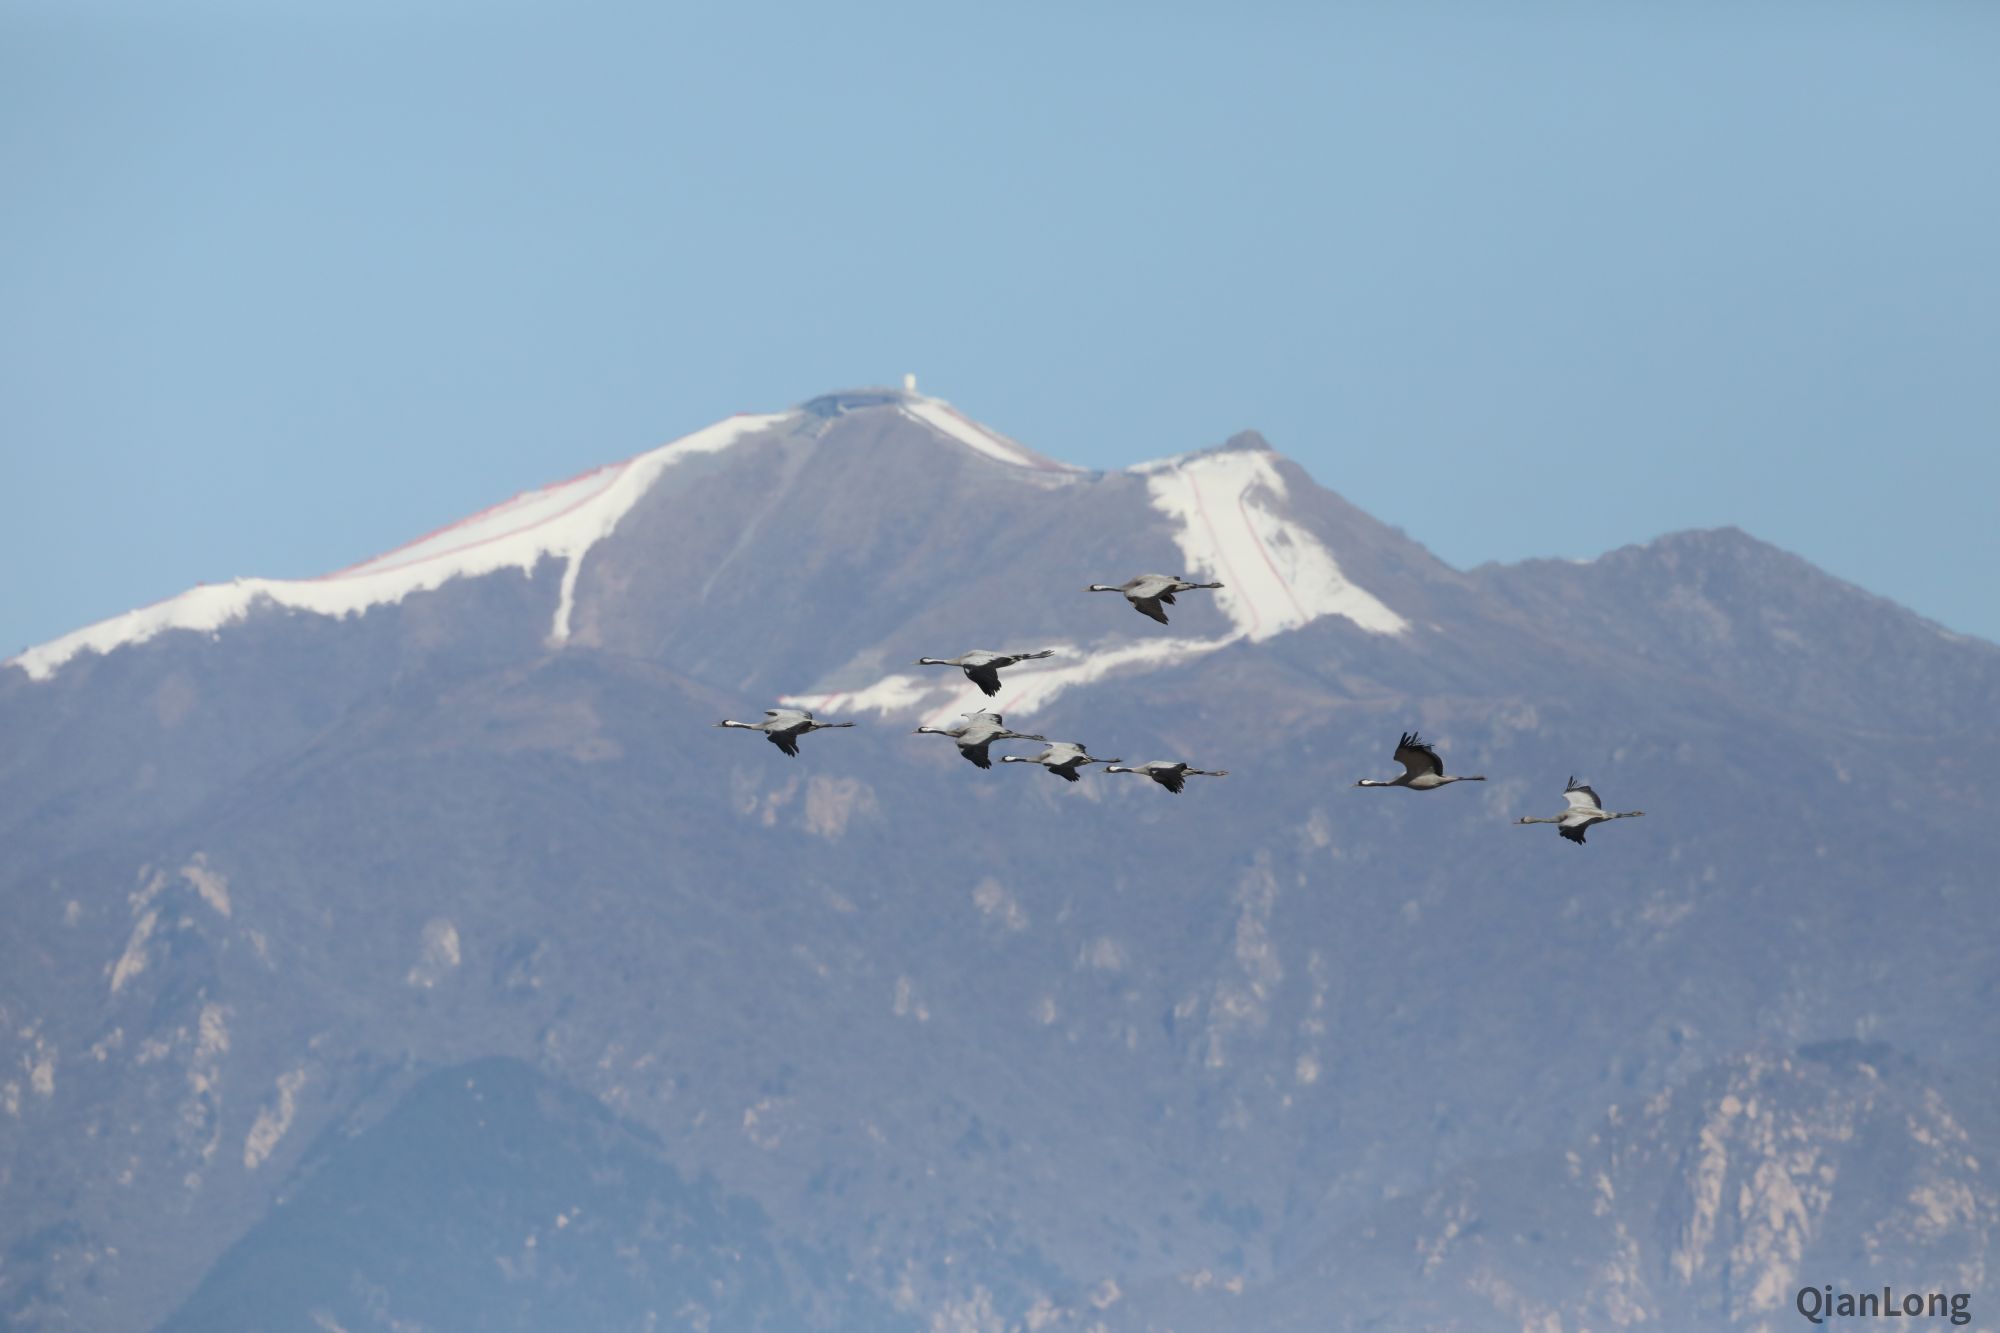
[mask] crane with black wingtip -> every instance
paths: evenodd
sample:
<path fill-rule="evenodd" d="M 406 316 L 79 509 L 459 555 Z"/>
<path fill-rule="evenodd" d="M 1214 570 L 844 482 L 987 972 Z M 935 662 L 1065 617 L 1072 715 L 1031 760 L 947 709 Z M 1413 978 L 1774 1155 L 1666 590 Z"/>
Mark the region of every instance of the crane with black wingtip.
<path fill-rule="evenodd" d="M 967 677 L 989 697 L 998 694 L 1001 688 L 998 673 L 1002 669 L 1027 661 L 1044 659 L 1054 655 L 1053 650 L 1007 654 L 986 650 L 972 650 L 951 659 L 924 658 L 917 660 L 916 665 L 938 665 L 961 667 Z"/>
<path fill-rule="evenodd" d="M 964 715 L 966 720 L 946 727 L 919 726 L 912 734 L 939 734 L 953 738 L 962 757 L 982 769 L 991 769 L 989 747 L 993 742 L 1003 740 L 1025 740 L 1047 742 L 1046 736 L 1018 732 L 1006 727 L 1002 715 L 982 710 Z"/>
<path fill-rule="evenodd" d="M 1193 768 L 1185 761 L 1151 761 L 1137 766 L 1121 766 L 1114 763 L 1106 767 L 1106 773 L 1135 773 L 1147 776 L 1173 794 L 1180 794 L 1185 786 L 1185 778 L 1192 776 L 1228 776 L 1227 770 L 1201 770 Z"/>
<path fill-rule="evenodd" d="M 1606 812 L 1595 790 L 1571 776 L 1565 788 L 1565 797 L 1569 807 L 1561 814 L 1552 818 L 1522 817 L 1515 822 L 1520 825 L 1541 824 L 1556 824 L 1561 836 L 1579 845 L 1584 845 L 1586 829 L 1602 822 L 1644 816 L 1644 811 Z"/>
<path fill-rule="evenodd" d="M 764 722 L 753 723 L 725 719 L 712 725 L 716 727 L 756 730 L 764 733 L 767 739 L 789 757 L 798 757 L 798 741 L 805 735 L 821 729 L 852 728 L 855 722 L 824 722 L 816 720 L 810 711 L 795 709 L 766 709 Z"/>
<path fill-rule="evenodd" d="M 1441 759 L 1432 745 L 1423 741 L 1417 732 L 1405 732 L 1401 736 L 1393 757 L 1405 769 L 1402 775 L 1387 781 L 1360 779 L 1355 785 L 1362 787 L 1402 787 L 1419 791 L 1432 790 L 1455 782 L 1487 780 L 1483 775 L 1447 776 Z"/>
<path fill-rule="evenodd" d="M 1088 755 L 1082 743 L 1059 742 L 1048 745 L 1040 754 L 1032 756 L 1007 755 L 1002 757 L 1002 762 L 1031 763 L 1039 764 L 1055 775 L 1073 783 L 1079 780 L 1079 771 L 1083 766 L 1094 763 L 1116 764 L 1122 761 L 1115 759 L 1099 759 Z"/>
<path fill-rule="evenodd" d="M 1136 611 L 1162 624 L 1170 623 L 1162 605 L 1174 605 L 1176 593 L 1194 590 L 1223 588 L 1220 582 L 1203 583 L 1191 582 L 1178 575 L 1145 574 L 1118 585 L 1092 584 L 1085 591 L 1108 591 L 1122 593 Z"/>

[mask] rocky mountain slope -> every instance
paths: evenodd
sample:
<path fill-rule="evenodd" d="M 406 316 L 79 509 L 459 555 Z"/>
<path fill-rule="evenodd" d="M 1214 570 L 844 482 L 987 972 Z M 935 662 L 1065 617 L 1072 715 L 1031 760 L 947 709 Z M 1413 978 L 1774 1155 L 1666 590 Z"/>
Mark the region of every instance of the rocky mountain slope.
<path fill-rule="evenodd" d="M 996 1328 L 1561 1327 L 1637 1322 L 1754 1328 L 1789 1314 L 1787 1283 L 1988 1283 L 1996 1066 L 1994 879 L 2000 648 L 1951 634 L 1737 532 L 1683 534 L 1588 561 L 1457 571 L 1336 497 L 1253 435 L 1143 468 L 1097 475 L 1046 460 L 931 399 L 871 390 L 744 419 L 512 502 L 327 580 L 204 588 L 0 666 L 0 1321 L 18 1329 L 543 1327 L 620 1328 Z M 1231 771 L 1182 795 L 1096 770 L 1073 786 L 1016 765 L 980 772 L 915 728 L 983 702 L 959 673 L 911 663 L 976 647 L 1058 650 L 1008 673 L 997 706 L 1013 724 L 1136 761 L 1171 755 Z M 1412 726 L 1485 781 L 1425 794 L 1355 790 Z M 1511 818 L 1553 812 L 1572 771 L 1647 818 L 1600 830 L 1583 849 Z M 806 739 L 801 759 L 710 724 L 788 699 L 861 725 Z M 1156 569 L 1229 584 L 1183 597 L 1165 628 L 1082 586 Z"/>

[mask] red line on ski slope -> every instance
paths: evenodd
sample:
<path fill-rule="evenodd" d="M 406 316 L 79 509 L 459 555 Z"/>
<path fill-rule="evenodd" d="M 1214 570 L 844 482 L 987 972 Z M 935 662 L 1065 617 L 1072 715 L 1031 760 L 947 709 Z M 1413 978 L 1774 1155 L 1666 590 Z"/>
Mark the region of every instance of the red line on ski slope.
<path fill-rule="evenodd" d="M 1232 583 L 1237 582 L 1237 576 L 1207 510 L 1201 484 L 1192 469 L 1184 469 L 1183 473 L 1195 495 L 1198 511 L 1206 528 L 1210 534 L 1217 561 L 1227 570 Z M 1245 585 L 1242 589 L 1242 599 L 1252 616 L 1253 624 L 1249 633 L 1251 638 L 1255 638 L 1257 629 L 1261 627 L 1261 618 L 1249 589 Z"/>
<path fill-rule="evenodd" d="M 1069 473 L 1080 471 L 1076 467 L 1051 460 L 1031 449 L 997 433 L 966 416 L 950 404 L 939 402 L 945 411 L 974 431 L 987 437 L 1001 447 L 1013 449 L 1024 457 L 1016 464 L 1035 470 Z"/>
<path fill-rule="evenodd" d="M 622 472 L 644 454 L 640 454 L 618 462 L 601 465 L 578 474 L 564 481 L 520 492 L 508 499 L 487 507 L 470 516 L 442 526 L 432 532 L 398 545 L 390 550 L 328 573 L 291 580 L 275 579 L 271 582 L 315 582 L 358 576 L 353 573 L 363 566 L 376 563 L 396 554 L 475 522 L 530 494 L 551 491 L 577 483 L 607 469 L 616 468 Z M 610 484 L 557 513 L 548 516 L 524 527 L 514 529 L 507 533 L 429 556 L 425 557 L 424 561 L 468 550 L 504 536 L 514 536 L 566 515 L 590 498 L 603 494 L 609 489 Z M 117 619 L 141 613 L 177 600 L 195 590 L 211 586 L 207 580 L 198 580 L 192 589 L 158 598 L 84 627 L 86 629 Z M 4 659 L 0 659 L 0 663 L 13 664 L 22 656 L 18 654 Z M 758 414 L 745 412 L 731 413 L 730 420 Z M 395 567 L 399 569 L 408 569 L 423 560 Z M 680 441 L 668 441 L 669 445 Z M 646 453 L 655 452 L 649 449 Z"/>
<path fill-rule="evenodd" d="M 642 457 L 681 442 L 686 436 L 627 458 L 588 469 L 565 480 L 526 490 L 384 552 L 329 573 L 310 577 L 302 581 L 319 581 L 350 577 L 363 566 L 379 563 L 397 554 L 479 521 L 527 496 L 557 491 L 579 483 L 608 470 L 617 469 L 621 475 Z M 502 538 L 521 534 L 565 516 L 590 499 L 605 493 L 617 481 L 616 476 L 598 490 L 555 513 L 504 533 L 443 551 L 394 568 L 403 569 L 447 555 L 463 552 Z M 756 415 L 752 413 L 735 412 L 726 421 Z"/>
<path fill-rule="evenodd" d="M 1303 624 L 1313 618 L 1303 611 L 1290 584 L 1278 570 L 1266 546 L 1248 517 L 1246 503 L 1247 489 L 1238 493 L 1237 503 L 1247 531 L 1252 538 L 1271 573 L 1285 592 Z"/>
<path fill-rule="evenodd" d="M 459 528 L 472 524 L 528 495 L 558 489 L 581 481 L 610 468 L 624 469 L 636 461 L 636 457 L 622 462 L 601 465 L 559 483 L 523 492 L 481 510 L 470 516 L 445 525 L 425 535 L 398 545 L 391 550 L 329 573 L 304 577 L 296 580 L 273 579 L 269 582 L 316 582 L 362 576 L 352 573 L 363 566 L 385 560 L 399 552 L 422 544 Z M 609 489 L 608 485 L 554 514 L 521 528 L 435 554 L 394 568 L 406 569 L 442 556 L 472 549 L 489 541 L 517 535 L 567 514 L 584 503 Z M 194 591 L 212 586 L 225 587 L 233 580 L 213 585 L 207 580 L 199 580 L 191 589 L 159 598 L 108 618 L 106 621 L 143 613 L 157 607 L 176 601 Z M 10 657 L 4 660 L 10 663 L 17 659 Z"/>
<path fill-rule="evenodd" d="M 522 492 L 380 554 L 335 571 L 313 577 L 304 581 L 325 581 L 407 569 L 437 559 L 469 551 L 492 542 L 518 536 L 568 515 L 583 505 L 607 492 L 617 477 L 556 511 L 514 528 L 474 541 L 445 548 L 422 557 L 386 568 L 363 569 L 389 560 L 396 555 L 477 523 L 527 497 L 558 492 L 615 468 L 620 476 L 636 460 L 628 459 L 621 462 L 601 465 L 560 482 Z"/>

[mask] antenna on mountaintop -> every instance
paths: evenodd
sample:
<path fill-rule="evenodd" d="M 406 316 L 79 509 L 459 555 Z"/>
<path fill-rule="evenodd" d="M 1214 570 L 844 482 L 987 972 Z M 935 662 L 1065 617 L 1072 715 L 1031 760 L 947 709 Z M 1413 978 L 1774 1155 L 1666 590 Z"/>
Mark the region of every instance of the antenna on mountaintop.
<path fill-rule="evenodd" d="M 903 384 L 905 392 L 913 395 L 917 393 L 917 376 L 913 373 L 906 373 L 903 377 Z"/>

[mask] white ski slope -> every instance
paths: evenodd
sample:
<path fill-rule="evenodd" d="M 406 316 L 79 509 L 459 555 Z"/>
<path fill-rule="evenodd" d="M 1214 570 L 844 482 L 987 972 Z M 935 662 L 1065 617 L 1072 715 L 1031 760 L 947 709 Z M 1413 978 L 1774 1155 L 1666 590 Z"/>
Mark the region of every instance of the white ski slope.
<path fill-rule="evenodd" d="M 35 680 L 47 680 L 64 664 L 82 652 L 106 653 L 174 629 L 215 632 L 264 603 L 335 617 L 359 614 L 455 579 L 516 567 L 528 575 L 545 556 L 568 562 L 549 638 L 556 643 L 567 639 L 576 577 L 589 548 L 608 535 L 665 468 L 692 456 L 724 450 L 741 439 L 788 420 L 788 414 L 734 416 L 641 455 L 520 495 L 383 555 L 330 574 L 303 580 L 240 578 L 226 584 L 206 585 L 71 633 L 8 659 Z"/>
<path fill-rule="evenodd" d="M 1234 635 L 1217 639 L 1167 638 L 1129 642 L 1093 650 L 1071 643 L 1051 644 L 1055 657 L 1010 668 L 1002 678 L 1002 693 L 989 698 L 958 671 L 891 674 L 857 691 L 781 696 L 779 704 L 807 709 L 832 721 L 845 714 L 871 712 L 882 716 L 909 715 L 920 717 L 924 725 L 942 725 L 971 710 L 988 709 L 1021 719 L 1047 706 L 1068 690 L 1098 681 L 1118 671 L 1153 671 L 1214 651 L 1242 636 Z"/>
<path fill-rule="evenodd" d="M 1044 458 L 1014 441 L 964 416 L 944 400 L 910 395 L 899 404 L 900 410 L 916 421 L 986 456 L 1009 465 L 1047 472 L 1079 473 L 1084 470 Z"/>
<path fill-rule="evenodd" d="M 1384 634 L 1402 634 L 1409 624 L 1373 595 L 1347 579 L 1331 554 L 1303 527 L 1273 510 L 1273 503 L 1284 499 L 1288 491 L 1269 451 L 1234 449 L 1139 465 L 1131 470 L 1148 476 L 1153 506 L 1176 522 L 1175 539 L 1188 567 L 1174 572 L 1194 581 L 1221 581 L 1227 586 L 1212 594 L 1243 636 L 1255 642 L 1328 615 L 1347 617 L 1365 629 Z"/>
<path fill-rule="evenodd" d="M 1067 691 L 1117 673 L 1151 671 L 1181 663 L 1241 640 L 1260 641 L 1325 616 L 1341 616 L 1374 633 L 1399 636 L 1410 628 L 1406 620 L 1346 577 L 1330 552 L 1310 532 L 1272 508 L 1288 491 L 1269 451 L 1233 449 L 1185 455 L 1138 465 L 1127 471 L 1147 477 L 1152 506 L 1170 519 L 1186 567 L 1170 571 L 1131 571 L 1181 574 L 1192 581 L 1221 581 L 1222 590 L 1185 594 L 1186 599 L 1213 596 L 1233 624 L 1232 632 L 1219 638 L 1141 637 L 1094 648 L 1055 644 L 1055 658 L 1009 669 L 1000 695 L 989 700 L 957 672 L 894 673 L 855 691 L 782 696 L 780 702 L 831 717 L 838 712 L 920 716 L 926 726 L 943 724 L 982 706 L 1023 720 Z M 1120 605 L 1113 619 L 1122 629 L 1130 610 Z"/>

